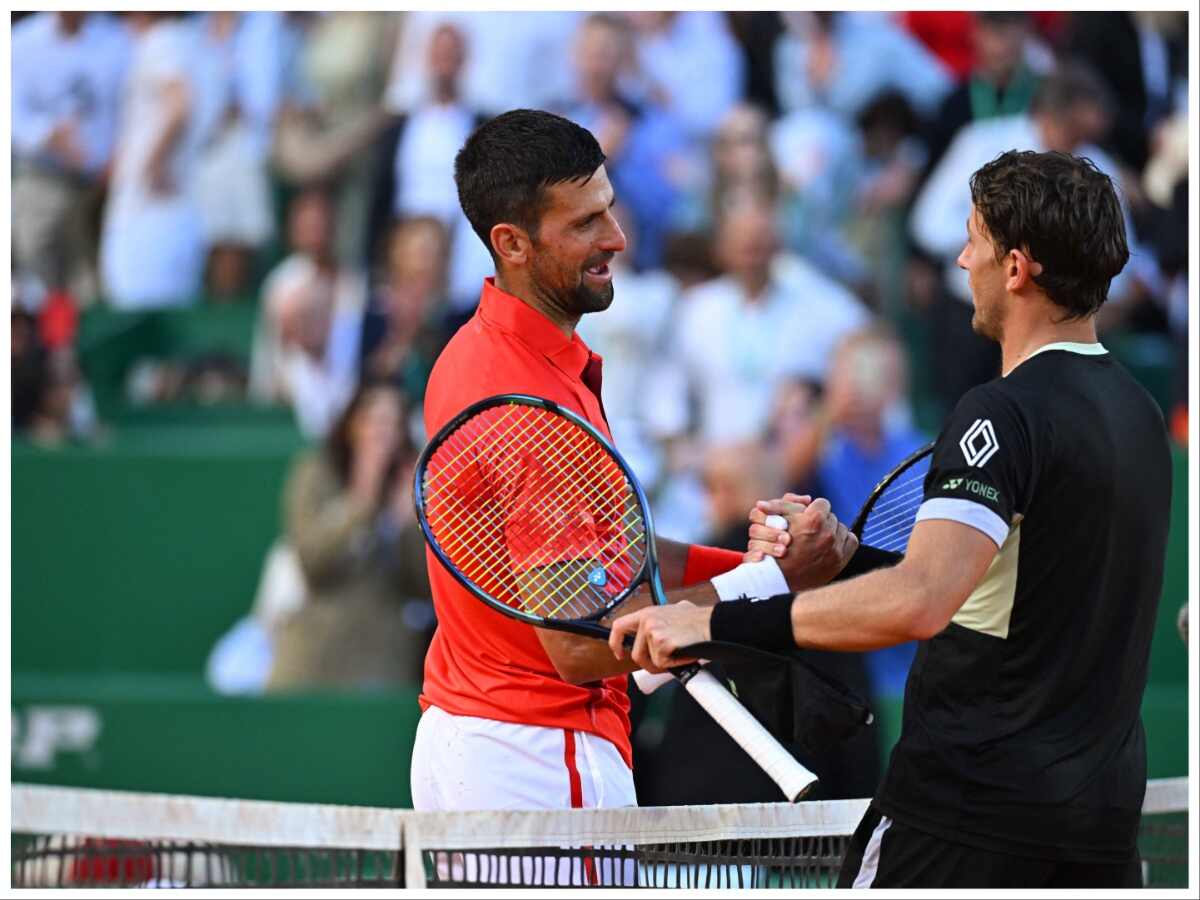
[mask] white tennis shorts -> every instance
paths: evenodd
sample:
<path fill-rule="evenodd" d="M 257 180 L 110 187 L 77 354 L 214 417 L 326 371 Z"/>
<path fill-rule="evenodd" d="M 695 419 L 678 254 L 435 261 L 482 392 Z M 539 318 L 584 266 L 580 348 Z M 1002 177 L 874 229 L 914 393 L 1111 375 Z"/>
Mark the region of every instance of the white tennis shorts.
<path fill-rule="evenodd" d="M 591 733 L 567 729 L 511 723 L 476 717 L 452 715 L 432 705 L 421 717 L 416 734 L 411 765 L 411 790 L 415 810 L 553 809 L 633 806 L 637 804 L 632 772 L 612 742 Z"/>

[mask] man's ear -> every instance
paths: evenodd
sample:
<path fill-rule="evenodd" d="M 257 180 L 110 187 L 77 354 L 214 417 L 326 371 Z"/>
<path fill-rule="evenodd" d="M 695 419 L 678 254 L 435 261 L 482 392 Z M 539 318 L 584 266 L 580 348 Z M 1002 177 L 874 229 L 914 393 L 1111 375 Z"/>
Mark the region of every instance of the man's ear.
<path fill-rule="evenodd" d="M 510 266 L 523 265 L 528 261 L 531 247 L 531 241 L 524 229 L 510 223 L 499 223 L 492 227 L 490 234 L 491 243 L 498 260 Z"/>
<path fill-rule="evenodd" d="M 1006 283 L 1006 289 L 1011 293 L 1017 293 L 1031 285 L 1035 276 L 1040 275 L 1043 269 L 1042 265 L 1034 260 L 1023 250 L 1013 248 L 1007 255 L 1004 260 Z"/>

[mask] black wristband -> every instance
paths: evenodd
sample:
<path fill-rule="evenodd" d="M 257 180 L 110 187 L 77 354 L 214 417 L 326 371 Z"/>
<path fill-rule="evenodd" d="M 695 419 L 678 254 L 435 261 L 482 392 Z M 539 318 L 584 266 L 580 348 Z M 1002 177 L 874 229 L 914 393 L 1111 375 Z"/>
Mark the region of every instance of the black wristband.
<path fill-rule="evenodd" d="M 796 648 L 792 630 L 790 611 L 794 595 L 789 593 L 762 600 L 734 600 L 719 602 L 714 609 L 710 621 L 711 640 L 729 642 L 771 651 L 788 651 Z"/>

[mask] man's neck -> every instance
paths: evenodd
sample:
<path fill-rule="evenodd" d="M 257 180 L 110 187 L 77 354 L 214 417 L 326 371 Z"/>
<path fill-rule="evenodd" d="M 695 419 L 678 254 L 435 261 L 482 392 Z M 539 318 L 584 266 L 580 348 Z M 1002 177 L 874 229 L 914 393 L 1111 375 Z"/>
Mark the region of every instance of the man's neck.
<path fill-rule="evenodd" d="M 1083 319 L 1058 322 L 1053 319 L 1062 316 L 1062 310 L 1047 301 L 1049 315 L 1022 320 L 1016 316 L 1010 316 L 1004 327 L 1005 331 L 1001 344 L 1002 356 L 1002 372 L 1006 376 L 1041 348 L 1049 344 L 1066 342 L 1092 344 L 1098 341 L 1093 315 Z"/>
<path fill-rule="evenodd" d="M 510 277 L 506 278 L 498 271 L 495 277 L 495 287 L 524 302 L 547 318 L 569 339 L 573 336 L 580 317 L 568 315 L 556 307 L 539 293 L 528 280 Z"/>
<path fill-rule="evenodd" d="M 757 303 L 765 300 L 770 280 L 770 271 L 765 269 L 760 271 L 737 273 L 733 275 L 733 279 L 740 287 L 746 300 L 753 303 Z"/>

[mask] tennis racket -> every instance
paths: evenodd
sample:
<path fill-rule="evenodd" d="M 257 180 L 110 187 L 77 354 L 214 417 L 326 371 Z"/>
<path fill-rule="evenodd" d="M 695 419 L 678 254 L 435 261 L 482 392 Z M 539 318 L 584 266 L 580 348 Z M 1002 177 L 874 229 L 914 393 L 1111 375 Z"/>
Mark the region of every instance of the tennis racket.
<path fill-rule="evenodd" d="M 414 497 L 418 521 L 434 554 L 451 575 L 475 597 L 501 613 L 533 625 L 606 640 L 611 632 L 601 621 L 645 583 L 657 605 L 667 603 L 660 576 L 650 510 L 643 491 L 631 469 L 609 441 L 582 417 L 546 399 L 507 393 L 482 400 L 457 415 L 434 436 L 420 456 L 414 473 Z M 688 691 L 778 785 L 789 800 L 800 798 L 816 780 L 736 699 L 710 672 L 691 664 L 672 671 Z"/>
<path fill-rule="evenodd" d="M 862 506 L 850 529 L 863 545 L 891 553 L 902 555 L 906 549 L 924 494 L 924 482 L 929 470 L 934 446 L 932 442 L 919 448 L 904 459 L 879 481 Z"/>

